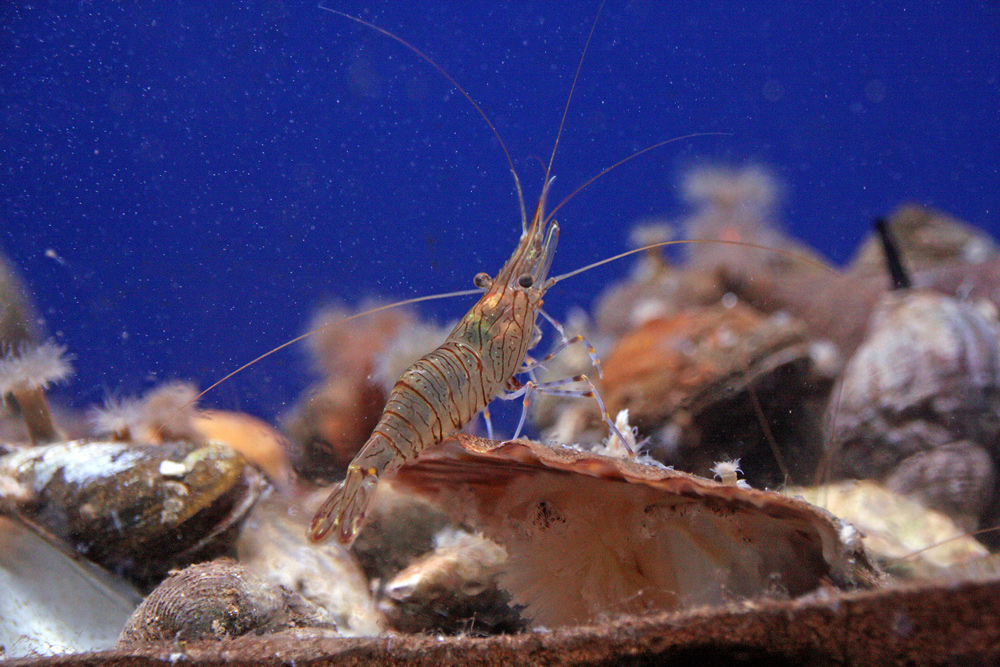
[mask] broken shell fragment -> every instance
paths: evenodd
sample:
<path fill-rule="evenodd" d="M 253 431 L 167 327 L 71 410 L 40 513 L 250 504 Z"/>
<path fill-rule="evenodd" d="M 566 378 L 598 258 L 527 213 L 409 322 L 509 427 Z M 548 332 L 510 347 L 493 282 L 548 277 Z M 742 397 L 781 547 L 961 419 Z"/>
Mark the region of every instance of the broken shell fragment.
<path fill-rule="evenodd" d="M 535 624 L 551 627 L 592 622 L 611 615 L 675 609 L 763 596 L 802 595 L 828 582 L 844 588 L 872 585 L 875 576 L 854 530 L 815 506 L 769 492 L 725 485 L 640 460 L 612 458 L 565 447 L 553 447 L 529 441 L 496 442 L 459 434 L 398 470 L 397 482 L 433 500 L 456 518 L 475 526 L 506 549 L 510 558 L 500 581 Z"/>
<path fill-rule="evenodd" d="M 450 529 L 438 534 L 436 549 L 405 568 L 386 584 L 379 606 L 395 630 L 409 633 L 482 634 L 509 633 L 522 629 L 525 625 L 516 608 L 510 606 L 510 595 L 500 589 L 498 580 L 508 557 L 503 548 L 484 537 Z"/>
<path fill-rule="evenodd" d="M 887 573 L 900 578 L 915 578 L 941 575 L 952 567 L 984 557 L 990 552 L 983 545 L 943 513 L 928 509 L 921 503 L 895 492 L 872 480 L 851 480 L 812 487 L 789 487 L 783 490 L 786 495 L 801 498 L 820 506 L 849 522 L 861 533 L 868 552 Z"/>
<path fill-rule="evenodd" d="M 255 506 L 236 542 L 236 553 L 241 566 L 265 580 L 295 592 L 316 608 L 315 620 L 337 627 L 339 635 L 350 636 L 378 635 L 382 628 L 366 578 L 356 560 L 346 548 L 334 541 L 319 545 L 308 542 L 305 512 L 287 498 L 273 494 Z"/>
<path fill-rule="evenodd" d="M 62 543 L 66 548 L 143 585 L 159 579 L 169 568 L 189 563 L 201 551 L 218 547 L 217 539 L 233 531 L 266 487 L 263 476 L 230 447 L 215 443 L 200 445 L 183 442 L 148 445 L 114 442 L 82 442 L 78 441 L 25 449 L 0 457 L 0 490 L 0 511 L 37 529 L 47 537 Z"/>
<path fill-rule="evenodd" d="M 141 594 L 123 581 L 92 564 L 72 557 L 44 540 L 31 530 L 6 518 L 0 518 L 0 661 L 12 658 L 103 650 L 113 647 L 125 623 L 142 599 Z"/>
<path fill-rule="evenodd" d="M 186 641 L 202 639 L 220 639 L 253 633 L 261 634 L 309 623 L 314 609 L 295 594 L 265 581 L 228 558 L 193 565 L 171 575 L 146 597 L 129 619 L 119 639 L 120 649 L 152 641 Z"/>

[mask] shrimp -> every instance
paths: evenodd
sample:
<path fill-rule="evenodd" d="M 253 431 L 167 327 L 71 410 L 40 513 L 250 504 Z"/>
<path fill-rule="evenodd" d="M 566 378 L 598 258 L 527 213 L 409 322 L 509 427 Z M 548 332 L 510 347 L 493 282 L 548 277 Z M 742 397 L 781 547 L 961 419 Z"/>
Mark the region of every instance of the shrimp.
<path fill-rule="evenodd" d="M 520 183 L 509 154 L 493 124 L 472 98 L 446 71 L 413 45 L 368 21 L 324 7 L 328 10 L 377 31 L 397 41 L 434 66 L 473 104 L 500 142 L 513 175 L 522 213 L 522 233 L 518 244 L 495 278 L 479 272 L 473 282 L 485 293 L 452 330 L 444 343 L 409 367 L 394 385 L 378 425 L 349 466 L 344 480 L 336 486 L 314 517 L 309 530 L 310 539 L 318 542 L 335 530 L 340 543 L 351 544 L 360 529 L 380 478 L 389 475 L 430 446 L 440 442 L 459 430 L 507 389 L 506 399 L 525 395 L 525 405 L 518 431 L 524 423 L 528 397 L 533 389 L 586 381 L 590 391 L 564 391 L 559 393 L 595 397 L 612 431 L 618 431 L 586 374 L 540 386 L 532 381 L 523 386 L 514 376 L 533 367 L 524 365 L 528 351 L 540 338 L 535 325 L 546 292 L 562 277 L 548 278 L 558 239 L 559 225 L 552 217 L 561 204 L 546 216 L 545 201 L 553 179 L 549 176 L 573 92 L 600 12 L 595 19 L 580 58 L 547 168 L 543 188 L 529 225 L 527 221 Z M 560 349 L 583 338 L 567 339 L 564 335 Z M 596 353 L 590 348 L 591 359 L 597 364 Z"/>
<path fill-rule="evenodd" d="M 379 478 L 398 469 L 401 465 L 462 428 L 505 389 L 525 391 L 513 377 L 521 370 L 528 350 L 535 341 L 535 323 L 545 292 L 556 282 L 548 277 L 559 234 L 557 221 L 545 219 L 544 204 L 551 179 L 547 182 L 533 217 L 513 253 L 493 279 L 481 272 L 474 281 L 485 293 L 452 330 L 443 344 L 414 363 L 396 382 L 383 413 L 372 434 L 348 468 L 345 480 L 336 487 L 314 518 L 309 537 L 318 542 L 334 529 L 340 542 L 351 543 L 360 528 Z"/>

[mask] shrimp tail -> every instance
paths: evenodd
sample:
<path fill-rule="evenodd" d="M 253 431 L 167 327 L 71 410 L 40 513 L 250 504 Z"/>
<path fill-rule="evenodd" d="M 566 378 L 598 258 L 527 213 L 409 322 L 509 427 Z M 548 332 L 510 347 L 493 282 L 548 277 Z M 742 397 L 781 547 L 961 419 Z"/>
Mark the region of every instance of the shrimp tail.
<path fill-rule="evenodd" d="M 316 514 L 309 529 L 309 538 L 316 543 L 322 540 L 332 531 L 336 529 L 337 539 L 343 544 L 349 546 L 354 540 L 362 525 L 366 513 L 373 499 L 379 476 L 374 470 L 352 465 L 349 469 L 344 481 L 338 484 Z"/>

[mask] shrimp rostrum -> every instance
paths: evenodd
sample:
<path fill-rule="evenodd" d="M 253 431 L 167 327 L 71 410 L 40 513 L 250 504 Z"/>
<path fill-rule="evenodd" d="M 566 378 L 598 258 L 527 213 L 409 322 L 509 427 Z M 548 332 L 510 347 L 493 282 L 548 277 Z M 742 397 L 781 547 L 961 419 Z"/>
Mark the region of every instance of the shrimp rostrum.
<path fill-rule="evenodd" d="M 360 528 L 380 477 L 391 474 L 430 446 L 440 442 L 462 428 L 497 396 L 517 397 L 536 386 L 532 383 L 522 386 L 515 376 L 529 369 L 523 365 L 529 348 L 537 342 L 535 322 L 545 293 L 557 280 L 548 277 L 558 238 L 559 224 L 544 217 L 544 191 L 531 222 L 524 230 L 514 252 L 493 280 L 482 272 L 475 277 L 475 284 L 485 293 L 452 330 L 443 344 L 414 363 L 395 383 L 383 413 L 372 434 L 348 468 L 345 479 L 333 491 L 313 520 L 309 536 L 318 542 L 333 530 L 341 542 L 350 544 Z M 585 375 L 569 379 L 586 381 Z"/>

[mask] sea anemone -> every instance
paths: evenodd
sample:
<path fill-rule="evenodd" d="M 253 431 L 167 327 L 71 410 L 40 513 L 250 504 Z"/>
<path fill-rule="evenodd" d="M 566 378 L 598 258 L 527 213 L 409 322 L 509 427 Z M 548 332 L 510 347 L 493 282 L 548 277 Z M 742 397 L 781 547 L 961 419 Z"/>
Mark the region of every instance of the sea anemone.
<path fill-rule="evenodd" d="M 142 421 L 143 404 L 139 399 L 132 397 L 123 398 L 115 396 L 109 396 L 105 398 L 103 407 L 92 407 L 87 415 L 96 435 L 109 435 L 113 440 L 123 442 L 133 440 L 136 431 Z"/>
<path fill-rule="evenodd" d="M 170 440 L 177 440 L 202 443 L 205 439 L 194 423 L 197 412 L 196 401 L 199 395 L 197 388 L 192 382 L 174 381 L 157 386 L 145 394 L 142 399 L 141 416 L 142 432 L 138 433 L 140 439 L 155 442 L 162 442 Z"/>
<path fill-rule="evenodd" d="M 53 442 L 59 439 L 59 435 L 52 421 L 44 391 L 52 384 L 66 379 L 73 372 L 64 346 L 51 341 L 38 345 L 23 342 L 15 349 L 9 348 L 0 360 L 0 396 L 12 395 L 18 406 L 33 444 Z"/>

